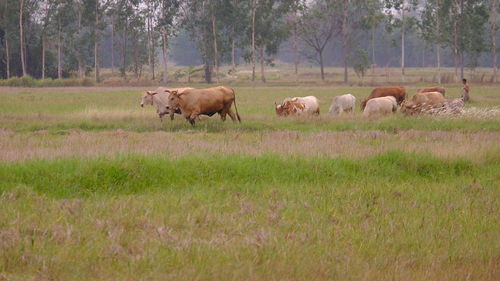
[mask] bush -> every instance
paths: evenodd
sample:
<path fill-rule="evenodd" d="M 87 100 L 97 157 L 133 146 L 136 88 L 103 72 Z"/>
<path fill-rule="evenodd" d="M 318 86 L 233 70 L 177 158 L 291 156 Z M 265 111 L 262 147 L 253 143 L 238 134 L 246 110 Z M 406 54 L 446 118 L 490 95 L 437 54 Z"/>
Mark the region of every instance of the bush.
<path fill-rule="evenodd" d="M 43 79 L 36 79 L 30 76 L 23 77 L 13 77 L 9 79 L 4 80 L 0 80 L 0 86 L 19 87 L 57 87 L 80 86 L 93 86 L 95 85 L 94 81 L 90 78 L 78 79 L 74 78 L 54 79 L 49 78 Z"/>
<path fill-rule="evenodd" d="M 28 75 L 27 76 L 21 77 L 13 77 L 9 79 L 4 80 L 0 80 L 0 86 L 20 87 L 31 87 L 35 86 L 37 80 L 32 77 Z"/>

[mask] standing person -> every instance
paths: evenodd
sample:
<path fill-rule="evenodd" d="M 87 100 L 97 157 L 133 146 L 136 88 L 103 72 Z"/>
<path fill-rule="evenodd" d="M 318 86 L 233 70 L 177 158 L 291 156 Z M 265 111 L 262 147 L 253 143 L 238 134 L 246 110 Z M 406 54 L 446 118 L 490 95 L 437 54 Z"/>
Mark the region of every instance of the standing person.
<path fill-rule="evenodd" d="M 469 93 L 470 88 L 468 84 L 467 85 L 467 81 L 464 77 L 464 79 L 462 79 L 463 85 L 462 95 L 462 99 L 464 102 L 468 102 L 470 98 Z"/>

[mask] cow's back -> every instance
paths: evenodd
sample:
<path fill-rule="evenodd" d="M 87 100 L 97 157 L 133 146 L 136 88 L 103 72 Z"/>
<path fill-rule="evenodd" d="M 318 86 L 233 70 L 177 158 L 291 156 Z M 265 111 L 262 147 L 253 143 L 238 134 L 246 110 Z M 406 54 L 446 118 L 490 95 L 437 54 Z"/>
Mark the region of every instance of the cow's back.
<path fill-rule="evenodd" d="M 445 88 L 440 86 L 436 86 L 434 87 L 426 87 L 419 90 L 419 93 L 432 92 L 438 92 L 445 96 Z"/>
<path fill-rule="evenodd" d="M 397 106 L 395 98 L 391 96 L 392 97 L 380 97 L 371 99 L 367 101 L 366 106 L 363 112 L 363 116 L 370 116 L 382 114 L 387 114 L 395 111 L 395 109 Z"/>
<path fill-rule="evenodd" d="M 346 95 L 337 96 L 332 99 L 332 103 L 330 107 L 329 112 L 332 114 L 339 114 L 344 111 L 354 110 L 354 104 L 355 106 L 356 99 L 353 95 L 349 94 L 344 94 Z"/>
<path fill-rule="evenodd" d="M 191 89 L 185 90 L 182 96 L 185 103 L 183 110 L 189 112 L 196 111 L 200 113 L 215 113 L 221 111 L 227 103 L 233 102 L 235 97 L 233 90 L 227 87 L 221 86 L 217 87 L 202 89 Z"/>

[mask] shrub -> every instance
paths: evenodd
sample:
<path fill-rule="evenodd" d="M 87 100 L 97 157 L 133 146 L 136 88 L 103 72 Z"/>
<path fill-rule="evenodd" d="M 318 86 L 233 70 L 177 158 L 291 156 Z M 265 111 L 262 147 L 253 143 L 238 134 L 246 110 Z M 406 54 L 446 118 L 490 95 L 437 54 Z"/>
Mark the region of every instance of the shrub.
<path fill-rule="evenodd" d="M 35 86 L 36 82 L 36 79 L 28 75 L 27 76 L 21 77 L 13 77 L 9 79 L 3 80 L 0 81 L 0 86 L 20 87 L 31 87 Z"/>
<path fill-rule="evenodd" d="M 21 87 L 57 87 L 80 86 L 94 86 L 94 81 L 90 78 L 78 79 L 74 78 L 54 79 L 49 78 L 43 79 L 36 79 L 30 76 L 26 76 L 24 77 L 13 77 L 9 79 L 4 80 L 0 80 L 0 86 Z"/>

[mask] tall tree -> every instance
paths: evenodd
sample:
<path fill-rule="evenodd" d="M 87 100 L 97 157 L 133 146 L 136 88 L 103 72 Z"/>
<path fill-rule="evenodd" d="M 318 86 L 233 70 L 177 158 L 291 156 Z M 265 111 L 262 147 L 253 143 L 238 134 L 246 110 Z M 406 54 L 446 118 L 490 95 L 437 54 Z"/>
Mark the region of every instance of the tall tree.
<path fill-rule="evenodd" d="M 401 73 L 402 81 L 405 82 L 405 62 L 406 56 L 405 52 L 406 42 L 406 34 L 409 30 L 415 23 L 415 18 L 411 14 L 415 9 L 419 2 L 415 0 L 385 0 L 386 7 L 386 11 L 389 16 L 389 25 L 391 25 L 390 30 L 395 27 L 400 29 L 401 35 L 400 43 L 401 45 Z"/>
<path fill-rule="evenodd" d="M 179 0 L 160 0 L 160 10 L 158 18 L 158 27 L 160 31 L 162 42 L 163 71 L 163 75 L 162 79 L 165 84 L 168 79 L 168 67 L 169 45 L 169 41 L 170 37 L 176 35 L 177 26 L 180 4 L 181 4 Z"/>
<path fill-rule="evenodd" d="M 437 82 L 441 84 L 441 51 L 446 35 L 445 28 L 447 15 L 449 11 L 445 5 L 444 0 L 427 0 L 420 16 L 419 26 L 422 38 L 428 43 L 435 45 L 436 53 L 437 77 Z"/>
<path fill-rule="evenodd" d="M 26 67 L 25 53 L 24 36 L 23 28 L 24 22 L 23 24 L 24 6 L 24 0 L 20 0 L 19 13 L 19 30 L 20 52 L 22 71 L 22 76 L 27 76 Z"/>
<path fill-rule="evenodd" d="M 252 7 L 252 63 L 255 64 L 256 58 L 256 49 L 258 49 L 261 68 L 261 81 L 266 83 L 265 72 L 264 74 L 266 62 L 270 62 L 272 59 L 265 56 L 272 56 L 276 54 L 281 43 L 289 37 L 289 27 L 286 21 L 286 15 L 299 8 L 300 1 L 294 0 L 261 0 L 253 2 L 256 5 Z M 255 67 L 253 67 L 253 79 L 255 75 Z"/>
<path fill-rule="evenodd" d="M 18 26 L 17 18 L 19 10 L 16 6 L 14 1 L 7 0 L 3 0 L 1 7 L 1 17 L 0 28 L 3 32 L 3 50 L 5 54 L 4 56 L 5 72 L 6 78 L 10 78 L 13 73 L 11 66 L 12 58 L 12 52 L 14 44 L 17 40 L 16 35 L 16 30 Z"/>
<path fill-rule="evenodd" d="M 498 0 L 490 0 L 490 22 L 491 42 L 492 58 L 493 78 L 493 82 L 497 84 L 497 68 L 496 59 L 497 61 L 496 54 L 496 42 L 498 26 L 497 15 L 499 9 Z"/>
<path fill-rule="evenodd" d="M 335 31 L 335 26 L 333 18 L 334 17 L 333 13 L 324 1 L 321 0 L 316 2 L 304 11 L 297 25 L 300 38 L 310 47 L 315 51 L 315 55 L 305 55 L 318 62 L 320 66 L 321 78 L 323 80 L 325 79 L 324 70 L 324 62 L 323 53 L 326 46 L 333 36 Z"/>

